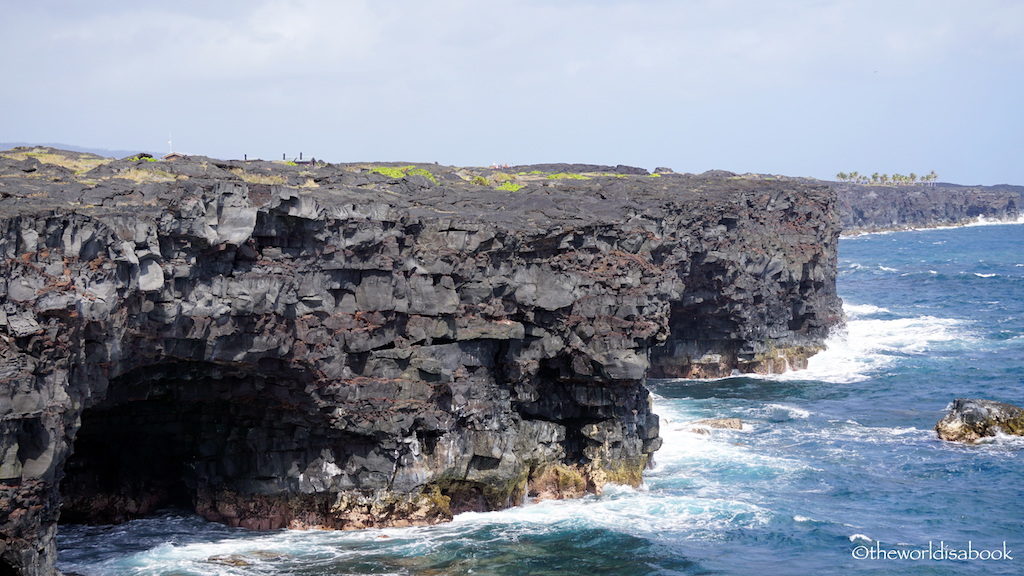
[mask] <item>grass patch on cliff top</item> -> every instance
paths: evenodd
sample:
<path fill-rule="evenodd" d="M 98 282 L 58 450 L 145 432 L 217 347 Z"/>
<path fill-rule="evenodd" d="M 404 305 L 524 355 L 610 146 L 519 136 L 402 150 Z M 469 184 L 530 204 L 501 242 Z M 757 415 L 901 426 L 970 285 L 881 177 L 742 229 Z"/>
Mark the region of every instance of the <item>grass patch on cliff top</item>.
<path fill-rule="evenodd" d="M 434 184 L 438 183 L 437 178 L 429 171 L 423 168 L 418 167 L 411 165 L 398 167 L 382 166 L 374 166 L 369 168 L 370 172 L 380 174 L 395 179 L 401 179 L 407 176 L 422 176 Z"/>
<path fill-rule="evenodd" d="M 132 167 L 117 173 L 114 177 L 141 183 L 146 182 L 168 182 L 177 180 L 177 176 L 168 172 L 162 170 L 136 167 Z"/>
<path fill-rule="evenodd" d="M 20 149 L 2 152 L 2 156 L 17 160 L 22 160 L 33 158 L 42 163 L 66 168 L 76 174 L 82 174 L 98 166 L 110 163 L 113 159 L 87 155 L 80 155 L 68 156 L 56 153 L 46 149 L 24 150 Z"/>
<path fill-rule="evenodd" d="M 517 184 L 511 181 L 506 181 L 497 186 L 496 185 L 496 189 L 505 191 L 516 192 L 524 187 L 523 185 Z"/>
<path fill-rule="evenodd" d="M 592 179 L 591 177 L 583 174 L 577 173 L 555 173 L 547 175 L 547 179 L 551 180 L 556 179 L 586 180 Z"/>
<path fill-rule="evenodd" d="M 247 172 L 240 168 L 235 167 L 230 169 L 231 172 L 247 183 L 255 184 L 276 185 L 285 185 L 285 179 L 282 175 L 274 174 L 263 174 Z"/>

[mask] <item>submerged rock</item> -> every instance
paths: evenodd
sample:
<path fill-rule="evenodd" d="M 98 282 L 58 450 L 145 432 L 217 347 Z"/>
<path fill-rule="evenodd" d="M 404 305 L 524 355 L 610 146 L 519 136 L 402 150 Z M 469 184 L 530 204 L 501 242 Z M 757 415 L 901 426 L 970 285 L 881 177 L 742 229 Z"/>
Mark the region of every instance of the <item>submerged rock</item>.
<path fill-rule="evenodd" d="M 1000 433 L 1020 436 L 1024 436 L 1024 409 L 1011 404 L 981 399 L 957 399 L 949 406 L 947 414 L 935 426 L 939 439 L 962 442 L 975 442 L 984 437 L 990 437 Z"/>
<path fill-rule="evenodd" d="M 834 285 L 838 231 L 834 192 L 818 183 L 750 179 L 724 174 L 651 176 L 627 167 L 547 166 L 511 173 L 427 165 L 342 165 L 223 161 L 193 156 L 170 161 L 70 159 L 50 150 L 27 172 L 23 153 L 13 153 L 0 178 L 0 574 L 53 575 L 56 521 L 117 522 L 144 516 L 165 505 L 185 506 L 211 520 L 254 529 L 404 526 L 445 521 L 460 511 L 500 509 L 518 504 L 527 496 L 568 497 L 599 491 L 607 483 L 637 485 L 650 456 L 662 443 L 644 379 L 650 375 L 706 375 L 798 365 L 842 318 Z"/>
<path fill-rule="evenodd" d="M 694 431 L 705 431 L 709 428 L 718 429 L 723 429 L 742 430 L 743 424 L 741 418 L 713 418 L 711 419 L 704 419 L 692 422 L 691 425 L 695 426 Z"/>

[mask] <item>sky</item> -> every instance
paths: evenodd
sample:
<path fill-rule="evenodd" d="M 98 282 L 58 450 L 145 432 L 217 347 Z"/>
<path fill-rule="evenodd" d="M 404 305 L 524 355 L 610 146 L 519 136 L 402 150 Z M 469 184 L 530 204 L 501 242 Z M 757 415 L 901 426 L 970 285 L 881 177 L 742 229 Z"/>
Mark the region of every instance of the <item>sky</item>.
<path fill-rule="evenodd" d="M 575 162 L 672 168 L 681 173 L 714 169 L 831 178 L 839 171 L 939 173 L 940 180 L 968 184 L 1024 183 L 1024 2 L 1017 0 L 562 0 L 408 0 L 32 1 L 0 0 L 0 72 L 0 142 L 56 142 L 109 149 L 166 152 L 171 138 L 174 151 L 226 158 L 311 156 L 331 161 L 415 161 L 473 165 Z"/>

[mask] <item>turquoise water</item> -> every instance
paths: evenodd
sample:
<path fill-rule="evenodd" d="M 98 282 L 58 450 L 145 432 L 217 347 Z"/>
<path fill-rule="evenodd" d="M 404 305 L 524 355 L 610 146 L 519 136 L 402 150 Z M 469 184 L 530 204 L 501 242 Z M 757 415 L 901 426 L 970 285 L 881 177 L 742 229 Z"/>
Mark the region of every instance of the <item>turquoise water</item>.
<path fill-rule="evenodd" d="M 580 574 L 591 575 L 690 574 L 757 575 L 826 574 L 1024 574 L 1024 439 L 1002 438 L 973 447 L 937 441 L 931 428 L 955 397 L 985 397 L 1024 405 L 1024 225 L 1001 225 L 863 236 L 841 240 L 839 288 L 849 320 L 847 329 L 831 338 L 829 350 L 813 358 L 808 371 L 767 378 L 738 377 L 712 381 L 651 381 L 665 444 L 642 490 L 612 489 L 602 496 L 567 502 L 544 502 L 502 512 L 459 515 L 453 523 L 434 527 L 353 532 L 247 532 L 207 523 L 194 517 L 169 515 L 112 527 L 61 527 L 61 568 L 87 576 L 102 575 Z M 1011 550 L 1015 561 L 854 559 L 859 547 L 910 552 L 929 546 L 939 547 Z M 686 422 L 705 417 L 741 417 L 744 430 L 694 434 Z"/>

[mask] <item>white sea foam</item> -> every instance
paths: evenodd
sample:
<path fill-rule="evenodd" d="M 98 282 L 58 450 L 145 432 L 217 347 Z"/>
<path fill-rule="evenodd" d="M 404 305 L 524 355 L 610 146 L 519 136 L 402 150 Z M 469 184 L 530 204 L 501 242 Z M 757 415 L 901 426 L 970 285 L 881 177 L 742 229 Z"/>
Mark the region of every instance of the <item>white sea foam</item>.
<path fill-rule="evenodd" d="M 998 276 L 998 274 L 992 273 L 987 273 L 989 274 L 983 273 L 974 273 L 975 276 L 982 278 L 990 278 Z"/>
<path fill-rule="evenodd" d="M 1024 436 L 1020 436 L 1008 434 L 998 430 L 994 436 L 989 436 L 978 439 L 974 444 L 977 445 L 985 445 L 1000 448 L 1010 448 L 1017 449 L 1024 448 Z"/>
<path fill-rule="evenodd" d="M 763 525 L 770 521 L 772 513 L 757 503 L 757 493 L 723 494 L 719 492 L 720 482 L 711 477 L 715 473 L 729 474 L 736 470 L 760 471 L 775 476 L 810 468 L 804 463 L 765 454 L 733 441 L 739 431 L 719 430 L 711 436 L 694 433 L 689 422 L 710 416 L 682 403 L 667 401 L 654 393 L 655 412 L 661 417 L 661 436 L 665 445 L 655 454 L 657 465 L 646 474 L 650 490 L 645 485 L 638 489 L 613 485 L 606 487 L 603 495 L 571 500 L 544 501 L 496 512 L 469 512 L 457 515 L 451 524 L 426 528 L 380 530 L 397 538 L 414 535 L 419 539 L 426 535 L 461 534 L 476 527 L 506 525 L 517 533 L 586 528 L 606 528 L 650 538 L 673 537 L 714 539 L 737 527 L 750 528 Z M 683 495 L 674 490 L 655 489 L 659 482 L 680 482 L 693 482 L 692 488 Z M 799 413 L 800 408 L 786 407 Z"/>
<path fill-rule="evenodd" d="M 468 512 L 456 516 L 451 524 L 455 530 L 476 525 L 514 525 L 517 531 L 542 531 L 570 528 L 606 528 L 651 537 L 671 532 L 689 534 L 698 532 L 704 535 L 718 533 L 737 526 L 752 528 L 766 523 L 771 517 L 770 512 L 755 503 L 737 499 L 703 496 L 698 493 L 691 495 L 674 495 L 663 492 L 633 492 L 626 494 L 608 493 L 576 500 L 545 501 L 496 512 Z"/>
<path fill-rule="evenodd" d="M 993 219 L 980 216 L 973 220 L 961 223 L 950 225 L 931 226 L 921 227 L 910 227 L 898 230 L 888 230 L 873 232 L 862 232 L 840 235 L 844 239 L 849 239 L 877 235 L 885 235 L 900 232 L 953 229 L 970 227 L 1019 224 L 1024 224 L 1024 211 L 1015 218 L 1001 219 Z"/>
<path fill-rule="evenodd" d="M 656 466 L 647 473 L 647 480 L 653 492 L 667 483 L 677 482 L 682 476 L 692 483 L 687 489 L 699 493 L 702 486 L 712 490 L 719 484 L 722 477 L 742 476 L 748 478 L 781 478 L 817 470 L 806 462 L 786 456 L 776 455 L 752 448 L 745 437 L 750 431 L 728 430 L 715 430 L 710 434 L 695 433 L 690 422 L 715 415 L 702 412 L 688 410 L 679 402 L 668 402 L 655 395 L 655 410 L 661 418 L 661 435 L 664 445 L 655 455 Z M 764 417 L 759 414 L 753 417 Z"/>
<path fill-rule="evenodd" d="M 867 542 L 873 542 L 874 540 L 868 536 L 864 534 L 857 533 L 849 536 L 850 542 L 862 541 Z"/>
<path fill-rule="evenodd" d="M 799 515 L 794 515 L 793 518 L 794 521 L 800 523 L 812 521 L 812 519 L 811 518 Z"/>
<path fill-rule="evenodd" d="M 934 431 L 910 427 L 889 427 L 865 426 L 853 421 L 847 421 L 845 425 L 817 430 L 813 433 L 825 441 L 836 442 L 843 447 L 857 451 L 853 443 L 857 442 L 875 444 L 904 444 L 930 440 L 934 437 Z"/>
<path fill-rule="evenodd" d="M 900 356 L 920 355 L 934 348 L 934 344 L 965 339 L 969 337 L 962 321 L 951 319 L 926 316 L 903 318 L 870 318 L 872 314 L 889 313 L 887 309 L 866 305 L 849 304 L 844 307 L 850 319 L 845 326 L 831 335 L 825 342 L 826 349 L 810 358 L 807 369 L 767 377 L 785 380 L 818 380 L 836 383 L 845 383 L 861 381 L 893 364 Z"/>
<path fill-rule="evenodd" d="M 769 420 L 774 422 L 778 422 L 795 419 L 807 419 L 811 414 L 808 410 L 794 406 L 784 404 L 770 403 L 758 409 L 758 412 Z"/>
<path fill-rule="evenodd" d="M 869 304 L 852 304 L 846 303 L 843 308 L 848 317 L 859 317 L 886 313 L 890 313 L 889 309 Z"/>
<path fill-rule="evenodd" d="M 876 270 L 890 273 L 899 271 L 898 269 L 881 265 L 872 265 L 866 266 L 856 262 L 852 262 L 845 265 L 846 269 L 853 270 Z"/>

